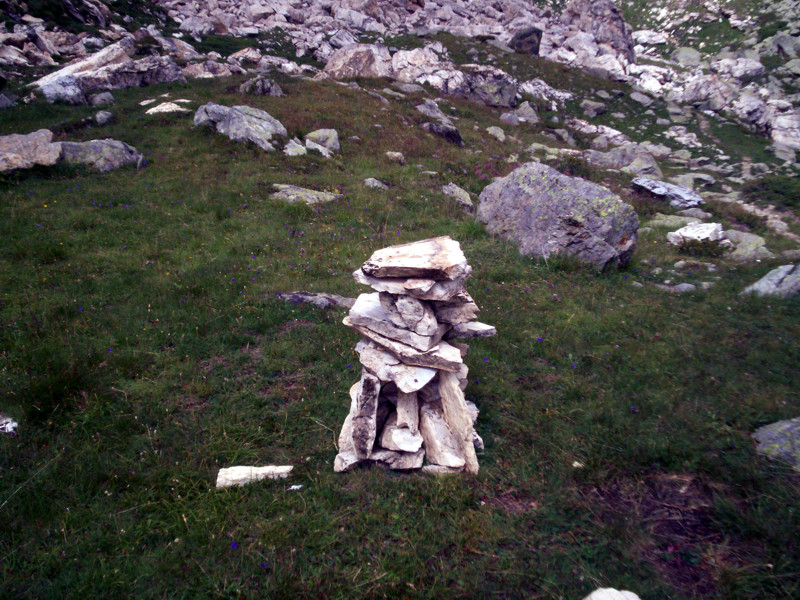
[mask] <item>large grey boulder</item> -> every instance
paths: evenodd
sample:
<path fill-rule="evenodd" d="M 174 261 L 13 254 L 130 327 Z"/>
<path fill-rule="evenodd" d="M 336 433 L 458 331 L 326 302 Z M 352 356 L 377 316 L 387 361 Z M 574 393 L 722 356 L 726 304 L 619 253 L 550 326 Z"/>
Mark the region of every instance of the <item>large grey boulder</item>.
<path fill-rule="evenodd" d="M 760 280 L 744 289 L 741 294 L 755 294 L 759 296 L 770 296 L 787 297 L 800 295 L 800 267 L 793 264 L 789 264 L 777 268 L 771 271 Z"/>
<path fill-rule="evenodd" d="M 632 186 L 634 190 L 644 192 L 662 200 L 668 201 L 672 207 L 683 209 L 693 208 L 706 203 L 701 196 L 692 190 L 681 186 L 644 177 L 638 177 L 632 181 Z"/>
<path fill-rule="evenodd" d="M 28 134 L 14 134 L 0 137 L 0 172 L 29 168 L 35 165 L 42 165 L 47 166 L 55 164 L 59 159 L 61 150 L 60 144 L 52 142 L 53 134 L 50 130 L 42 129 Z"/>
<path fill-rule="evenodd" d="M 287 136 L 287 132 L 284 126 L 276 119 L 263 110 L 241 105 L 232 107 L 227 107 L 209 102 L 197 110 L 194 117 L 194 125 L 199 126 L 205 125 L 212 126 L 220 133 L 237 142 L 250 142 L 267 151 L 274 151 L 275 147 L 271 141 L 274 136 Z"/>
<path fill-rule="evenodd" d="M 174 82 L 178 81 L 183 82 L 185 78 L 180 68 L 170 57 L 149 56 L 142 59 L 105 66 L 94 71 L 81 74 L 78 78 L 81 89 L 85 92 L 97 92 L 125 88 L 142 87 L 157 84 Z"/>
<path fill-rule="evenodd" d="M 110 139 L 103 139 L 84 142 L 62 142 L 60 160 L 69 164 L 86 164 L 101 172 L 105 172 L 119 168 L 127 164 L 141 165 L 144 160 L 143 155 L 135 148 L 121 141 Z"/>
<path fill-rule="evenodd" d="M 752 436 L 758 444 L 757 453 L 780 460 L 789 464 L 796 470 L 800 471 L 800 417 L 781 421 L 764 426 L 756 430 Z"/>
<path fill-rule="evenodd" d="M 556 254 L 572 255 L 600 269 L 629 263 L 636 246 L 638 221 L 635 211 L 607 189 L 579 178 L 568 177 L 545 165 L 538 163 L 528 163 L 486 187 L 479 197 L 477 218 L 486 225 L 490 232 L 517 244 L 521 254 L 546 257 Z"/>
<path fill-rule="evenodd" d="M 87 104 L 87 100 L 77 78 L 73 75 L 67 75 L 41 86 L 39 89 L 48 102 L 53 103 L 61 103 L 75 105 L 83 105 Z"/>

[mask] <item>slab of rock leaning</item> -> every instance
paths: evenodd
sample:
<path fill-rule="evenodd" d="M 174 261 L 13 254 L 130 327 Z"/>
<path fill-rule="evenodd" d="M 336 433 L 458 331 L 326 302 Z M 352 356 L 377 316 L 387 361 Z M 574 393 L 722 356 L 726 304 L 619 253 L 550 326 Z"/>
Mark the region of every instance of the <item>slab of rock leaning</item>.
<path fill-rule="evenodd" d="M 705 203 L 702 197 L 693 190 L 674 184 L 643 177 L 638 177 L 632 181 L 632 186 L 634 190 L 645 192 L 657 198 L 668 201 L 672 207 L 682 209 L 687 209 L 696 207 Z"/>
<path fill-rule="evenodd" d="M 800 417 L 782 421 L 761 427 L 752 434 L 758 444 L 757 453 L 789 463 L 795 470 L 800 471 Z"/>
<path fill-rule="evenodd" d="M 521 254 L 543 257 L 560 254 L 573 256 L 600 269 L 612 266 L 623 266 L 629 263 L 637 243 L 638 218 L 633 208 L 607 189 L 579 178 L 568 177 L 541 163 L 528 163 L 486 187 L 479 197 L 477 219 L 486 225 L 489 232 L 516 243 Z"/>
<path fill-rule="evenodd" d="M 276 149 L 273 140 L 274 136 L 287 137 L 287 132 L 284 126 L 276 119 L 263 110 L 241 105 L 228 107 L 209 102 L 198 109 L 194 116 L 194 123 L 197 127 L 206 125 L 213 127 L 220 133 L 237 142 L 250 142 L 267 151 L 272 151 Z"/>
<path fill-rule="evenodd" d="M 350 411 L 342 427 L 334 467 L 335 472 L 349 471 L 359 464 L 372 464 L 396 470 L 425 470 L 436 473 L 466 472 L 477 473 L 479 467 L 475 450 L 483 444 L 473 429 L 478 409 L 466 401 L 464 395 L 468 370 L 462 361 L 468 347 L 445 343 L 442 338 L 496 334 L 493 327 L 474 321 L 479 309 L 464 288 L 464 280 L 472 273 L 459 244 L 447 236 L 377 250 L 354 274 L 358 282 L 372 286 L 375 292 L 359 296 L 343 323 L 364 335 L 356 347 L 362 367 L 362 379 L 351 388 Z"/>

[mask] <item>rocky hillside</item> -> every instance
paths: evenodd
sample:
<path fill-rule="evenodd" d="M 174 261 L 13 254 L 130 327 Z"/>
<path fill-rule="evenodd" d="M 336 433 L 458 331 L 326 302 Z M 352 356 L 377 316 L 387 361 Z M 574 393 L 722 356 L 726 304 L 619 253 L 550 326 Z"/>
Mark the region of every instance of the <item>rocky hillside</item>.
<path fill-rule="evenodd" d="M 39 95 L 54 103 L 100 105 L 111 90 L 193 79 L 274 72 L 317 79 L 385 78 L 406 86 L 423 86 L 444 97 L 460 97 L 501 110 L 500 120 L 509 127 L 530 127 L 552 141 L 529 146 L 525 152 L 534 160 L 580 159 L 599 171 L 617 172 L 664 181 L 729 202 L 740 203 L 739 191 L 764 175 L 790 176 L 796 173 L 796 152 L 800 147 L 798 3 L 661 1 L 656 3 L 573 0 L 567 3 L 500 0 L 488 4 L 455 0 L 256 0 L 243 3 L 223 0 L 195 3 L 173 0 L 106 5 L 98 0 L 51 0 L 37 3 L 6 2 L 6 33 L 0 33 L 0 63 L 12 90 L 0 97 L 0 107 L 30 102 Z M 421 111 L 432 119 L 422 128 L 463 147 L 458 127 L 432 103 Z M 774 232 L 796 242 L 791 226 L 780 215 L 742 203 L 741 210 L 767 220 Z"/>

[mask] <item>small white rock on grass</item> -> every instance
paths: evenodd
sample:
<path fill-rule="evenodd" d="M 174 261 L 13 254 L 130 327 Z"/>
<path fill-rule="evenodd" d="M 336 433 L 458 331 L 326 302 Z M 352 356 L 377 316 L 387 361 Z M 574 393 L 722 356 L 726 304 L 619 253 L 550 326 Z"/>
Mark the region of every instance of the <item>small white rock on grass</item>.
<path fill-rule="evenodd" d="M 18 423 L 13 419 L 5 415 L 0 414 L 0 433 L 3 433 L 12 435 L 16 435 L 18 426 Z"/>
<path fill-rule="evenodd" d="M 294 466 L 278 466 L 270 465 L 261 467 L 247 466 L 236 466 L 220 469 L 217 477 L 216 486 L 217 488 L 233 486 L 242 486 L 247 484 L 265 479 L 279 479 L 288 477 Z"/>
<path fill-rule="evenodd" d="M 599 588 L 583 599 L 586 600 L 640 600 L 640 597 L 634 593 L 626 590 L 620 591 L 613 588 Z"/>

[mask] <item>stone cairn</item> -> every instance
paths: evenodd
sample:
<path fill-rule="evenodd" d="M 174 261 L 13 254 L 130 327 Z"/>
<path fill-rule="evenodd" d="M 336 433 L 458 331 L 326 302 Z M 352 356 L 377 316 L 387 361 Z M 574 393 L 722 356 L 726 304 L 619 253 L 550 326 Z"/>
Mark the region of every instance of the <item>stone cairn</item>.
<path fill-rule="evenodd" d="M 494 327 L 474 321 L 479 309 L 463 285 L 471 270 L 458 242 L 448 237 L 438 237 L 408 244 L 393 246 L 376 251 L 353 275 L 358 282 L 372 287 L 376 292 L 359 295 L 343 322 L 363 336 L 356 346 L 362 368 L 361 379 L 350 388 L 351 406 L 339 437 L 339 451 L 334 463 L 335 472 L 345 472 L 362 463 L 373 463 L 395 470 L 421 469 L 432 473 L 478 472 L 476 448 L 482 449 L 483 443 L 473 428 L 478 415 L 477 407 L 464 399 L 468 370 L 463 359 L 469 347 L 451 339 L 489 336 L 497 333 Z"/>

